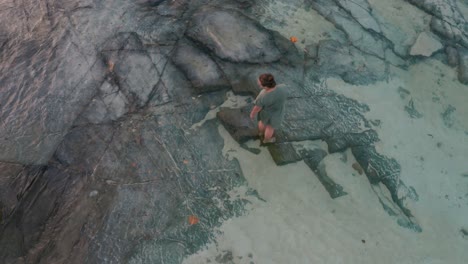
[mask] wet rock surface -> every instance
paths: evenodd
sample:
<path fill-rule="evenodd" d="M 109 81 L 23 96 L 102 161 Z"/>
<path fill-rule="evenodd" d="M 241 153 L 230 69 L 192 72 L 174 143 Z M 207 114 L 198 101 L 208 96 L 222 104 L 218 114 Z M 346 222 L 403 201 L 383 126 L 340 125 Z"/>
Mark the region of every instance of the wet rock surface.
<path fill-rule="evenodd" d="M 228 108 L 224 109 L 223 108 L 218 112 L 217 116 L 221 123 L 237 142 L 244 143 L 251 139 L 255 139 L 259 137 L 259 133 L 258 129 L 256 125 L 250 118 L 250 112 L 253 107 L 245 107 L 240 109 L 232 109 Z"/>
<path fill-rule="evenodd" d="M 419 55 L 428 57 L 429 56 L 441 49 L 443 46 L 440 42 L 433 34 L 425 32 L 422 32 L 418 37 L 415 42 L 410 51 L 410 55 Z"/>
<path fill-rule="evenodd" d="M 332 199 L 334 199 L 348 194 L 344 191 L 342 186 L 336 183 L 327 175 L 326 168 L 322 161 L 328 154 L 327 152 L 321 149 L 315 149 L 313 150 L 304 150 L 300 152 L 301 156 L 304 160 L 304 161 L 317 176 L 317 177 Z"/>
<path fill-rule="evenodd" d="M 218 8 L 204 7 L 194 13 L 189 29 L 187 33 L 191 38 L 201 43 L 216 54 L 220 58 L 235 62 L 266 63 L 275 61 L 279 59 L 281 55 L 278 49 L 275 45 L 271 35 L 254 21 L 237 11 L 233 10 L 229 11 Z"/>
<path fill-rule="evenodd" d="M 326 40 L 318 42 L 317 62 L 308 69 L 312 74 L 317 74 L 317 79 L 328 75 L 330 76 L 337 75 L 347 82 L 354 84 L 364 84 L 372 83 L 385 78 L 386 74 L 386 65 L 384 61 L 376 57 L 368 55 L 353 47 L 349 47 L 334 40 Z"/>
<path fill-rule="evenodd" d="M 279 144 L 273 144 L 268 146 L 268 149 L 275 163 L 280 166 L 299 161 L 302 159 L 296 152 L 296 151 L 292 145 L 293 144 L 287 143 L 281 143 Z"/>
<path fill-rule="evenodd" d="M 460 81 L 461 82 L 468 85 L 468 49 L 464 48 L 460 48 L 458 51 L 459 58 L 458 65 L 459 65 L 458 72 L 458 77 Z"/>
<path fill-rule="evenodd" d="M 466 26 L 467 21 L 460 9 L 458 5 L 457 1 L 449 0 L 426 0 L 422 1 L 412 0 L 407 0 L 412 4 L 419 7 L 425 11 L 433 16 L 431 23 L 431 28 L 438 34 L 455 41 L 466 47 L 468 44 L 467 40 L 468 34 Z"/>
<path fill-rule="evenodd" d="M 330 180 L 321 161 L 328 154 L 323 150 L 311 153 L 297 153 L 290 143 L 307 140 L 324 140 L 330 154 L 350 149 L 371 184 L 385 189 L 392 197 L 381 206 L 403 226 L 421 232 L 416 219 L 404 202 L 408 195 L 415 193 L 400 180 L 401 166 L 392 158 L 380 154 L 375 147 L 379 137 L 363 114 L 370 109 L 365 105 L 329 90 L 322 78 L 333 76 L 352 84 L 367 84 L 386 79 L 389 65 L 400 67 L 410 64 L 410 45 L 399 40 L 409 40 L 376 13 L 369 1 L 305 1 L 305 6 L 313 9 L 343 32 L 343 37 L 318 41 L 306 54 L 283 36 L 262 26 L 250 10 L 258 4 L 252 1 L 128 1 L 26 1 L 0 3 L 0 199 L 0 258 L 6 263 L 178 263 L 214 238 L 214 230 L 225 220 L 244 213 L 245 199 L 230 197 L 229 191 L 236 187 L 248 185 L 236 160 L 229 160 L 222 155 L 223 141 L 217 129 L 222 124 L 239 144 L 259 137 L 256 125 L 249 117 L 251 105 L 241 108 L 221 108 L 215 119 L 194 130 L 190 127 L 204 118 L 208 111 L 224 103 L 226 91 L 232 90 L 237 94 L 256 96 L 259 91 L 255 80 L 259 73 L 272 72 L 289 91 L 285 121 L 277 136 L 278 142 L 267 147 L 279 166 L 302 160 L 315 172 L 333 199 L 345 195 L 344 188 Z M 440 49 L 447 48 L 450 65 L 458 65 L 458 80 L 468 84 L 468 43 L 467 22 L 453 1 L 407 1 L 432 17 L 430 28 L 440 39 Z M 450 114 L 456 110 L 449 107 L 443 114 L 447 127 L 451 126 Z M 230 262 L 233 256 L 226 253 L 217 261 Z M 195 215 L 201 223 L 191 225 L 187 218 Z M 254 189 L 245 194 L 256 197 Z"/>
<path fill-rule="evenodd" d="M 174 63 L 183 71 L 185 75 L 191 82 L 193 87 L 199 91 L 200 93 L 214 91 L 221 89 L 226 89 L 230 87 L 222 72 L 214 61 L 204 53 L 199 50 L 188 42 L 179 44 L 179 45 L 175 51 L 173 58 Z"/>

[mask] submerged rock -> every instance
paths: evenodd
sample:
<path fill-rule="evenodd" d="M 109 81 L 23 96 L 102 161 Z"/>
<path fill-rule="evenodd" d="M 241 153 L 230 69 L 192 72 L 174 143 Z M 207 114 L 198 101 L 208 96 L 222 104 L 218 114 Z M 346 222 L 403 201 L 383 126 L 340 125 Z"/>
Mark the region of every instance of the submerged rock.
<path fill-rule="evenodd" d="M 324 163 L 320 163 L 316 171 L 316 174 L 319 180 L 325 188 L 329 194 L 332 199 L 334 199 L 347 195 L 348 193 L 344 191 L 344 189 L 341 185 L 336 183 L 334 180 L 329 177 L 327 173 L 325 164 Z M 309 165 L 307 160 L 305 160 L 305 163 Z"/>
<path fill-rule="evenodd" d="M 379 33 L 381 32 L 380 26 L 373 16 L 372 13 L 372 9 L 367 0 L 335 0 L 338 4 L 340 6 L 348 11 L 354 19 L 355 19 L 365 28 L 373 31 Z"/>
<path fill-rule="evenodd" d="M 465 49 L 462 48 L 458 49 L 459 58 L 458 63 L 459 67 L 458 68 L 458 78 L 461 83 L 466 84 L 468 85 L 468 49 Z"/>
<path fill-rule="evenodd" d="M 431 28 L 436 31 L 436 33 L 443 35 L 456 40 L 461 40 L 463 43 L 468 44 L 462 39 L 467 37 L 467 30 L 465 26 L 466 20 L 462 12 L 455 1 L 433 0 L 406 0 L 416 6 L 420 8 L 433 16 L 433 22 L 436 21 L 435 23 L 441 26 L 434 26 L 431 21 Z"/>
<path fill-rule="evenodd" d="M 253 76 L 241 76 L 241 77 L 235 80 L 233 80 L 232 89 L 235 94 L 244 95 L 251 95 L 256 98 L 256 96 L 260 93 L 261 89 L 259 87 L 257 83 L 257 79 Z"/>
<path fill-rule="evenodd" d="M 401 169 L 400 165 L 393 159 L 388 158 L 380 154 L 376 151 L 374 146 L 360 146 L 352 147 L 351 150 L 357 161 L 361 166 L 372 184 L 376 184 L 380 182 L 383 182 L 394 196 L 397 197 L 397 192 L 399 184 L 399 176 Z"/>
<path fill-rule="evenodd" d="M 352 7 L 356 16 L 360 13 L 364 13 L 366 15 L 359 17 L 358 21 L 353 17 L 353 13 L 335 4 L 336 1 L 318 0 L 310 2 L 311 6 L 318 12 L 337 27 L 345 32 L 347 37 L 352 44 L 363 52 L 377 57 L 383 59 L 385 55 L 384 54 L 388 44 L 379 37 L 369 32 L 358 22 L 360 20 L 366 26 L 370 28 L 378 28 L 370 13 L 366 12 L 366 6 L 359 6 L 358 2 L 346 1 L 340 1 L 346 4 L 347 7 Z M 367 3 L 367 1 L 359 1 L 362 2 Z"/>
<path fill-rule="evenodd" d="M 373 130 L 367 130 L 360 133 L 349 133 L 342 135 L 334 135 L 324 140 L 327 142 L 329 153 L 333 153 L 345 151 L 347 149 L 351 147 L 363 146 L 367 146 L 371 145 L 379 140 L 377 133 Z"/>
<path fill-rule="evenodd" d="M 347 195 L 342 186 L 336 183 L 328 176 L 325 165 L 322 161 L 327 155 L 327 152 L 321 149 L 315 149 L 311 150 L 301 150 L 301 156 L 304 160 L 305 164 L 313 171 L 321 183 L 332 199 L 334 199 L 342 196 Z"/>
<path fill-rule="evenodd" d="M 404 109 L 408 114 L 411 118 L 421 118 L 423 115 L 415 108 L 413 99 L 410 99 L 407 106 L 404 107 Z"/>
<path fill-rule="evenodd" d="M 463 228 L 461 228 L 460 230 L 460 234 L 461 233 L 463 238 L 467 239 L 468 237 L 468 233 L 467 229 Z"/>
<path fill-rule="evenodd" d="M 296 162 L 302 160 L 302 157 L 298 155 L 291 143 L 276 143 L 268 146 L 268 150 L 269 150 L 271 156 L 276 164 L 276 165 L 280 166 Z"/>
<path fill-rule="evenodd" d="M 443 48 L 443 46 L 437 38 L 437 37 L 430 33 L 426 32 L 425 32 L 420 33 L 420 34 L 411 48 L 410 53 L 410 55 L 414 55 L 412 56 L 419 55 L 429 57 L 429 56 Z"/>
<path fill-rule="evenodd" d="M 304 161 L 311 169 L 315 174 L 326 190 L 329 194 L 332 199 L 334 199 L 342 196 L 347 195 L 342 186 L 334 182 L 328 175 L 326 171 L 325 165 L 321 162 L 327 155 L 326 151 L 319 149 L 315 149 L 311 150 L 301 150 L 301 156 L 303 157 Z"/>
<path fill-rule="evenodd" d="M 258 138 L 258 130 L 256 125 L 250 118 L 250 113 L 251 107 L 247 107 L 239 109 L 221 108 L 217 115 L 218 118 L 226 129 L 237 142 L 243 143 L 249 140 Z"/>
<path fill-rule="evenodd" d="M 377 57 L 365 54 L 355 48 L 344 45 L 334 40 L 321 40 L 318 45 L 318 50 L 317 63 L 313 65 L 307 70 L 312 72 L 313 75 L 326 76 L 334 76 L 332 75 L 340 76 L 345 81 L 354 84 L 366 84 L 375 82 L 384 79 L 386 75 L 386 66 L 385 61 Z"/>
<path fill-rule="evenodd" d="M 317 148 L 318 149 L 308 150 L 301 150 L 300 153 L 301 156 L 310 168 L 314 171 L 316 171 L 320 163 L 328 154 L 325 150 Z"/>
<path fill-rule="evenodd" d="M 356 162 L 352 164 L 352 168 L 358 172 L 360 176 L 361 175 L 362 175 L 364 171 L 363 170 L 361 166 L 360 167 L 359 163 Z"/>
<path fill-rule="evenodd" d="M 455 119 L 453 115 L 453 114 L 456 110 L 457 109 L 453 106 L 449 104 L 446 108 L 444 112 L 440 114 L 442 115 L 441 116 L 445 125 L 450 128 L 451 126 L 452 128 L 455 123 Z"/>
<path fill-rule="evenodd" d="M 445 49 L 448 61 L 448 64 L 453 67 L 457 66 L 459 63 L 459 58 L 457 49 L 453 47 L 449 46 Z"/>

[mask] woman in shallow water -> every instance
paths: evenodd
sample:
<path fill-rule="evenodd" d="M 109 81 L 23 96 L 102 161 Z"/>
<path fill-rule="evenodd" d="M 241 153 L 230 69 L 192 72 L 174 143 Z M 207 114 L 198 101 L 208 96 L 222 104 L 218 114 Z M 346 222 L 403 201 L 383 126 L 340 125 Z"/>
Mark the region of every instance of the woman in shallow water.
<path fill-rule="evenodd" d="M 257 97 L 255 101 L 255 105 L 250 115 L 252 121 L 258 113 L 258 124 L 259 136 L 264 138 L 262 143 L 273 143 L 277 139 L 273 136 L 275 131 L 280 128 L 284 115 L 284 107 L 287 97 L 287 92 L 285 88 L 277 87 L 276 82 L 273 75 L 269 73 L 266 73 L 259 76 L 258 80 L 258 84 L 262 90 Z"/>

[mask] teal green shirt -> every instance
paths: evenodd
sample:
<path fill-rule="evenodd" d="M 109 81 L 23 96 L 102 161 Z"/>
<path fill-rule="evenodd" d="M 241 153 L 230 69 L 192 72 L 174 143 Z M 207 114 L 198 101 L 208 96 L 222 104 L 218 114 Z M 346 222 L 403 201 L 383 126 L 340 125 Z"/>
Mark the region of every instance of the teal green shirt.
<path fill-rule="evenodd" d="M 284 113 L 285 103 L 287 99 L 288 94 L 286 89 L 282 87 L 276 87 L 273 91 L 267 92 L 264 88 L 257 97 L 254 104 L 263 108 L 258 114 L 259 119 L 262 123 L 266 125 L 270 125 L 276 129 L 280 128 L 282 122 L 284 117 Z"/>

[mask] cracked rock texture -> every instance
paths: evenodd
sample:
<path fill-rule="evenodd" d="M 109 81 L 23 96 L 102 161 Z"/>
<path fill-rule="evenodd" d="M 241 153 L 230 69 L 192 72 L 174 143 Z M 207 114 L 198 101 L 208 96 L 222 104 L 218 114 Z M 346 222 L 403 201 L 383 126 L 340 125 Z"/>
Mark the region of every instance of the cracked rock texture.
<path fill-rule="evenodd" d="M 418 37 L 415 42 L 411 49 L 410 54 L 413 55 L 420 55 L 428 57 L 439 50 L 443 47 L 442 45 L 436 37 L 431 34 L 426 32 L 422 32 Z"/>
<path fill-rule="evenodd" d="M 214 239 L 214 230 L 225 220 L 245 213 L 246 199 L 230 197 L 229 191 L 236 187 L 248 186 L 237 160 L 229 160 L 222 155 L 223 142 L 217 127 L 222 124 L 239 144 L 258 137 L 258 131 L 248 115 L 252 105 L 239 108 L 221 108 L 214 119 L 193 130 L 192 125 L 202 120 L 209 111 L 224 103 L 228 90 L 240 95 L 257 96 L 256 76 L 264 72 L 272 72 L 289 91 L 284 127 L 278 134 L 278 142 L 268 148 L 278 166 L 302 160 L 315 172 L 333 199 L 345 195 L 346 186 L 339 186 L 328 177 L 321 162 L 327 152 L 297 153 L 292 143 L 307 140 L 324 140 L 328 145 L 328 153 L 340 152 L 350 149 L 372 185 L 384 185 L 391 199 L 380 199 L 383 208 L 397 208 L 388 214 L 396 217 L 400 225 L 421 232 L 416 216 L 404 204 L 409 188 L 400 179 L 400 165 L 392 158 L 379 154 L 374 145 L 380 138 L 364 115 L 370 109 L 363 104 L 329 90 L 322 78 L 338 77 L 351 84 L 368 84 L 387 79 L 389 66 L 404 68 L 414 62 L 410 55 L 440 55 L 441 60 L 457 67 L 459 81 L 468 84 L 468 28 L 466 19 L 455 0 L 400 1 L 421 13 L 421 18 L 409 29 L 383 15 L 384 5 L 373 0 L 321 0 L 291 1 L 291 5 L 313 10 L 335 26 L 341 33 L 327 36 L 305 50 L 290 42 L 289 38 L 262 25 L 259 20 L 262 1 L 158 0 L 47 0 L 5 0 L 0 2 L 0 257 L 4 263 L 178 263 Z M 196 215 L 202 224 L 190 225 L 187 218 Z M 440 40 L 428 39 L 424 30 L 431 30 Z M 256 191 L 248 188 L 246 196 L 255 196 Z"/>

